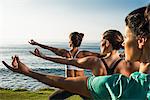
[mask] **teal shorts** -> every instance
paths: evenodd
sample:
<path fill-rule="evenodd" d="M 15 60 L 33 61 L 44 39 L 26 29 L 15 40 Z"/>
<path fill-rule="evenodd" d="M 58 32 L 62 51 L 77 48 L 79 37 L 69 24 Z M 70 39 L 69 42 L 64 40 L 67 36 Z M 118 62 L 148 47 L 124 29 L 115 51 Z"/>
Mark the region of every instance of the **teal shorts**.
<path fill-rule="evenodd" d="M 138 72 L 133 72 L 135 73 L 131 74 L 129 78 L 121 74 L 116 74 L 108 76 L 92 76 L 88 78 L 87 83 L 88 90 L 90 91 L 92 98 L 92 99 L 99 100 L 117 100 L 115 99 L 124 100 L 150 100 L 150 76 L 149 74 L 145 74 Z"/>

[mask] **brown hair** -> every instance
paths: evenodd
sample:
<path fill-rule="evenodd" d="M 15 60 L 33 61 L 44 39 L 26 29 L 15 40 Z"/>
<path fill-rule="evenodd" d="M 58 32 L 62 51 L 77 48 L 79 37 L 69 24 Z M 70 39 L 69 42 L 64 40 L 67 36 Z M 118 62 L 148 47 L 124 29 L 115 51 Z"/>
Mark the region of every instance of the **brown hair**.
<path fill-rule="evenodd" d="M 124 40 L 122 35 L 119 31 L 115 30 L 108 30 L 104 32 L 103 35 L 103 39 L 107 39 L 112 45 L 113 49 L 118 50 L 121 48 L 123 48 L 122 44 Z"/>
<path fill-rule="evenodd" d="M 83 33 L 73 32 L 72 33 L 71 32 L 69 36 L 72 42 L 74 47 L 79 47 L 81 44 L 82 40 L 84 36 L 84 34 Z"/>
<path fill-rule="evenodd" d="M 150 3 L 147 7 L 143 7 L 135 10 L 128 14 L 128 15 L 125 19 L 125 21 L 126 25 L 130 28 L 133 34 L 138 37 L 142 37 L 150 35 L 150 29 L 149 22 L 150 24 L 150 20 L 149 16 L 150 18 L 149 12 L 150 14 Z"/>

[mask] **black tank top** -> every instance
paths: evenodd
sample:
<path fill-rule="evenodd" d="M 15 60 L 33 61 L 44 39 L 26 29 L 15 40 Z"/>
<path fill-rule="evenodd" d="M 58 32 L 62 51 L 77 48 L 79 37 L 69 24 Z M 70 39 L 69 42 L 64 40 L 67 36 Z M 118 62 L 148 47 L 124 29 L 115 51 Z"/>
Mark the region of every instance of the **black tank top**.
<path fill-rule="evenodd" d="M 104 59 L 101 59 L 103 63 L 104 64 L 107 71 L 107 75 L 111 75 L 114 74 L 114 71 L 117 66 L 122 59 L 121 58 L 119 59 L 113 63 L 112 62 L 110 69 Z"/>

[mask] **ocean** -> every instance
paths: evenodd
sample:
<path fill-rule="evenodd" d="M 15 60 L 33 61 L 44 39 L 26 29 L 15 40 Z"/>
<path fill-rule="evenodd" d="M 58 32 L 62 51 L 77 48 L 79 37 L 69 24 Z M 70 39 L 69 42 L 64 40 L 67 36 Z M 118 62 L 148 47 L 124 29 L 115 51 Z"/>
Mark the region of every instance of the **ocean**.
<path fill-rule="evenodd" d="M 29 51 L 33 51 L 35 48 L 39 48 L 42 52 L 48 56 L 56 56 L 55 54 L 50 51 L 43 49 L 37 46 L 33 46 L 29 44 L 24 44 L 20 45 L 10 45 L 0 46 L 0 58 L 1 62 L 3 60 L 11 64 L 12 58 L 11 60 L 11 56 L 16 55 L 18 55 L 23 63 L 24 63 L 35 71 L 48 74 L 55 75 L 65 76 L 65 65 L 59 64 L 44 60 L 33 55 L 29 53 Z M 0 62 L 0 88 L 11 89 L 25 89 L 33 91 L 38 89 L 47 88 L 52 88 L 36 80 L 29 77 L 25 76 L 21 74 L 15 73 L 9 70 Z M 99 43 L 83 43 L 80 48 L 80 50 L 87 50 L 95 52 L 99 52 Z M 68 50 L 69 50 L 68 43 L 60 43 L 56 42 L 58 43 L 51 43 L 50 46 L 52 46 L 60 48 L 64 48 Z M 87 70 L 85 70 L 85 74 L 88 76 L 92 76 L 91 71 Z M 49 45 L 48 43 L 47 45 Z"/>

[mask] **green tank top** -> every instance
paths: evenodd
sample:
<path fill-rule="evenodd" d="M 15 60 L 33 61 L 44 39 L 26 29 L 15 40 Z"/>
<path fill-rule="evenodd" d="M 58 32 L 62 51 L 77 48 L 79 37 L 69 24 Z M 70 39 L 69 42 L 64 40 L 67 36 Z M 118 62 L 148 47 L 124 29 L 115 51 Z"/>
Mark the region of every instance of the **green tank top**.
<path fill-rule="evenodd" d="M 121 74 L 117 74 L 106 76 L 93 76 L 89 77 L 87 82 L 87 86 L 91 94 L 92 98 L 92 99 L 99 100 L 148 100 L 146 99 L 150 100 L 150 75 L 138 72 L 135 72 L 131 74 L 129 78 Z"/>

